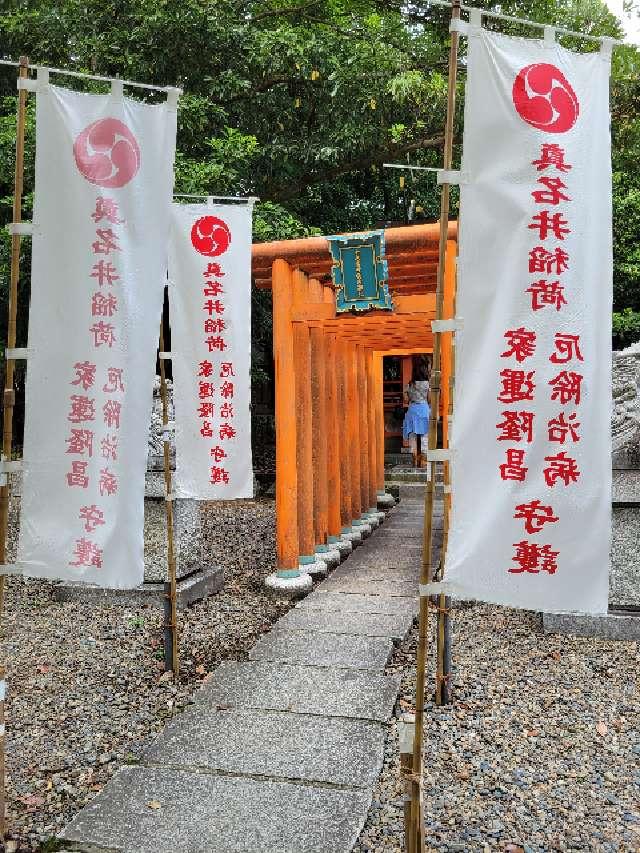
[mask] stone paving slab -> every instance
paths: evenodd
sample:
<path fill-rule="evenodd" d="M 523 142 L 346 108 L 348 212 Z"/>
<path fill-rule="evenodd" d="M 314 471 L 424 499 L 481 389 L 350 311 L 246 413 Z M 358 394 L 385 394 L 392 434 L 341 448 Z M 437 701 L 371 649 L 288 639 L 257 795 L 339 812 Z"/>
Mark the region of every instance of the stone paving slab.
<path fill-rule="evenodd" d="M 417 615 L 419 607 L 419 601 L 417 597 L 400 598 L 388 596 L 325 592 L 317 589 L 296 605 L 296 609 L 326 609 L 331 611 L 342 610 L 353 612 L 377 613 L 390 615 L 401 614 L 411 619 Z"/>
<path fill-rule="evenodd" d="M 373 581 L 380 579 L 391 580 L 396 580 L 401 583 L 408 583 L 417 582 L 420 570 L 420 564 L 409 566 L 396 566 L 392 568 L 386 568 L 372 562 L 351 566 L 345 563 L 332 573 L 331 579 L 359 579 L 364 582 Z"/>
<path fill-rule="evenodd" d="M 380 578 L 367 578 L 362 576 L 344 577 L 337 577 L 331 576 L 317 586 L 322 592 L 361 593 L 372 595 L 405 597 L 410 597 L 416 594 L 418 586 L 418 580 L 417 575 L 414 582 L 401 581 L 391 578 L 380 576 Z"/>
<path fill-rule="evenodd" d="M 144 763 L 167 765 L 222 771 L 226 773 L 263 776 L 283 780 L 294 780 L 360 787 L 374 784 L 382 765 L 384 738 L 383 727 L 377 722 L 339 718 L 331 718 L 274 711 L 249 710 L 215 711 L 205 706 L 197 706 L 182 714 L 167 726 L 141 758 Z"/>
<path fill-rule="evenodd" d="M 393 643 L 389 638 L 379 637 L 374 638 L 315 632 L 307 633 L 296 631 L 281 631 L 276 628 L 268 634 L 264 635 L 250 651 L 248 656 L 252 660 L 264 660 L 296 663 L 308 666 L 326 666 L 382 672 L 393 649 Z"/>
<path fill-rule="evenodd" d="M 349 613 L 344 611 L 330 612 L 315 610 L 301 610 L 293 609 L 278 620 L 278 629 L 305 631 L 317 631 L 325 633 L 331 633 L 377 637 L 389 637 L 400 641 L 405 638 L 413 621 L 402 615 L 390 615 L 363 613 Z"/>
<path fill-rule="evenodd" d="M 65 842 L 82 842 L 82 850 L 93 844 L 93 850 L 123 853 L 277 853 L 350 853 L 361 830 L 371 799 L 371 791 L 322 788 L 285 783 L 215 776 L 210 774 L 158 768 L 122 767 L 101 794 L 79 813 L 63 833 Z M 158 810 L 149 808 L 150 801 L 160 803 Z"/>
<path fill-rule="evenodd" d="M 283 664 L 274 664 L 264 661 L 239 663 L 233 662 L 222 663 L 216 670 L 213 677 L 196 695 L 197 702 L 220 708 L 256 708 L 287 711 L 300 714 L 320 714 L 330 717 L 345 717 L 385 722 L 392 714 L 400 684 L 400 678 L 380 675 L 364 671 Z"/>

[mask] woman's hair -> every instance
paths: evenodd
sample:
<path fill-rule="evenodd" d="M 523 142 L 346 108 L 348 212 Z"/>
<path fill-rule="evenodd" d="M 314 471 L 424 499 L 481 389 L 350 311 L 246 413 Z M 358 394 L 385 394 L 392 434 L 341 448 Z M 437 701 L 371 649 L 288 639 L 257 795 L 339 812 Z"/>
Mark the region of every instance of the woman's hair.
<path fill-rule="evenodd" d="M 427 365 L 425 359 L 419 358 L 421 359 L 413 359 L 411 384 L 420 381 L 427 381 L 428 379 Z"/>

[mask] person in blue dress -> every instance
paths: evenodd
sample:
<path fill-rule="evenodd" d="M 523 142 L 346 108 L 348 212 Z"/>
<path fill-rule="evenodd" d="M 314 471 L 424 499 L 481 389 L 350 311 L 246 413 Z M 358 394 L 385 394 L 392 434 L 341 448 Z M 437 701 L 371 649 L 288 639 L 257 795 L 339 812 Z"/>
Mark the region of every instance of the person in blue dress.
<path fill-rule="evenodd" d="M 412 369 L 412 379 L 404 390 L 405 401 L 408 405 L 403 424 L 403 438 L 409 441 L 414 467 L 423 467 L 423 454 L 426 450 L 427 439 L 425 438 L 429 429 L 430 407 L 430 393 L 426 361 L 414 359 Z"/>

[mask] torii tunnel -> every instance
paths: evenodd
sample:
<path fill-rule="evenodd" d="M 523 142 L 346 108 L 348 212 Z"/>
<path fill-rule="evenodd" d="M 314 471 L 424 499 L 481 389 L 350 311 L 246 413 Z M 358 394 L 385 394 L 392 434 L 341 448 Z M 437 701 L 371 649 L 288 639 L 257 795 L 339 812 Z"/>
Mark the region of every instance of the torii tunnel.
<path fill-rule="evenodd" d="M 332 260 L 328 238 L 320 237 L 256 244 L 252 248 L 252 275 L 257 288 L 272 289 L 273 315 L 273 346 L 275 366 L 276 499 L 277 560 L 279 570 L 295 569 L 343 535 L 367 512 L 374 511 L 385 487 L 383 385 L 382 357 L 433 352 L 431 322 L 435 317 L 439 230 L 437 223 L 386 229 L 385 240 L 389 290 L 393 301 L 393 311 L 374 310 L 358 314 L 336 312 L 336 299 L 331 277 Z M 445 255 L 443 319 L 454 317 L 454 305 L 457 223 L 450 221 Z M 449 410 L 452 333 L 444 333 L 442 350 L 441 413 Z M 443 417 L 442 428 L 446 441 L 447 417 Z"/>

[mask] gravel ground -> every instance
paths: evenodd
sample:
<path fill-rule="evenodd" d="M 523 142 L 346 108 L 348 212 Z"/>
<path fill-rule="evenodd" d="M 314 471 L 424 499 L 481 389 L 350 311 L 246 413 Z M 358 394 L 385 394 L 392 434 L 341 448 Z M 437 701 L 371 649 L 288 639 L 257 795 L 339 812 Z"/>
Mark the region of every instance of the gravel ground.
<path fill-rule="evenodd" d="M 430 706 L 427 724 L 424 788 L 428 851 L 509 851 L 513 853 L 545 853 L 553 851 L 640 851 L 640 709 L 638 644 L 542 634 L 541 619 L 530 613 L 479 605 L 456 611 L 454 624 L 455 704 L 447 709 Z M 389 727 L 384 768 L 355 853 L 399 853 L 403 848 L 403 784 L 399 781 L 396 722 Z M 396 714 L 412 710 L 414 700 L 416 630 L 397 651 L 388 670 L 403 674 L 402 691 Z"/>
<path fill-rule="evenodd" d="M 262 592 L 261 579 L 272 569 L 272 536 L 256 535 L 244 548 L 247 526 L 252 519 L 256 532 L 272 523 L 272 504 L 263 501 L 250 507 L 246 502 L 240 505 L 235 525 L 228 504 L 211 512 L 211 537 L 227 544 L 225 590 L 182 613 L 180 629 L 181 682 L 177 687 L 163 676 L 160 611 L 149 607 L 105 606 L 93 609 L 80 602 L 59 603 L 53 600 L 50 583 L 9 579 L 2 631 L 8 666 L 7 739 L 7 775 L 8 825 L 19 851 L 47 850 L 47 842 L 103 787 L 119 766 L 135 757 L 146 740 L 165 725 L 169 718 L 188 704 L 196 688 L 222 660 L 246 660 L 248 650 L 290 606 L 270 599 Z M 230 540 L 232 529 L 239 535 Z"/>

